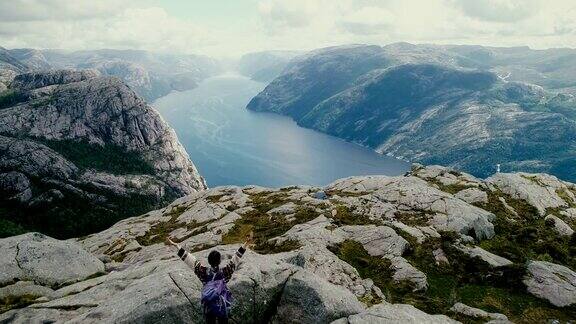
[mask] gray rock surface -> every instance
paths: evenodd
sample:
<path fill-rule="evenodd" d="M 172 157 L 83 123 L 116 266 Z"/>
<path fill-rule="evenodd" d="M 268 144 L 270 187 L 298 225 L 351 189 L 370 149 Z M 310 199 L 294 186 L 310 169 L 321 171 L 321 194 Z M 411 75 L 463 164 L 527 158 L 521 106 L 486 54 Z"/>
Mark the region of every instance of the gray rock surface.
<path fill-rule="evenodd" d="M 414 323 L 432 323 L 436 324 L 447 323 L 460 323 L 444 315 L 430 315 L 425 313 L 410 305 L 382 303 L 369 308 L 363 312 L 332 322 L 332 324 L 363 324 L 368 323 L 372 324 L 383 323 Z"/>
<path fill-rule="evenodd" d="M 485 262 L 492 267 L 496 268 L 509 265 L 513 263 L 507 259 L 489 252 L 477 246 L 472 247 L 466 246 L 459 246 L 458 249 L 467 255 L 472 258 L 478 258 Z"/>
<path fill-rule="evenodd" d="M 15 77 L 11 84 L 11 88 L 21 90 L 32 90 L 54 85 L 74 83 L 88 80 L 99 76 L 99 72 L 92 70 L 54 70 L 56 71 L 38 72 L 34 72 L 22 74 Z"/>
<path fill-rule="evenodd" d="M 454 195 L 456 197 L 465 201 L 471 204 L 476 203 L 487 203 L 488 201 L 488 196 L 486 192 L 476 188 L 470 188 L 460 191 Z"/>
<path fill-rule="evenodd" d="M 76 243 L 68 241 L 59 241 L 38 233 L 29 233 L 0 240 L 0 247 L 4 253 L 0 265 L 2 272 L 0 276 L 0 286 L 15 281 L 32 281 L 40 285 L 51 287 L 72 283 L 105 272 L 103 263 Z"/>
<path fill-rule="evenodd" d="M 482 320 L 482 319 L 487 320 L 487 319 L 494 320 L 498 321 L 498 323 L 511 323 L 505 315 L 497 313 L 490 313 L 480 309 L 471 307 L 462 303 L 456 303 L 450 310 L 456 313 L 475 318 Z"/>
<path fill-rule="evenodd" d="M 321 278 L 325 278 L 329 282 L 336 285 L 345 287 L 352 292 L 359 298 L 364 297 L 369 297 L 373 294 L 383 299 L 382 291 L 369 279 L 362 279 L 355 268 L 340 259 L 335 255 L 324 247 L 315 245 L 306 245 L 291 259 L 286 261 L 301 267 L 313 273 Z"/>
<path fill-rule="evenodd" d="M 62 284 L 52 285 L 55 279 L 47 280 L 41 253 L 29 253 L 28 269 L 34 269 L 26 278 L 18 264 L 18 243 L 11 237 L 0 242 L 5 255 L 0 263 L 1 283 L 0 294 L 16 295 L 29 294 L 34 297 L 23 305 L 7 304 L 8 310 L 0 315 L 0 322 L 25 323 L 44 320 L 81 323 L 122 322 L 130 323 L 151 322 L 181 323 L 201 321 L 201 311 L 198 306 L 201 285 L 191 270 L 175 256 L 174 249 L 162 243 L 168 235 L 204 262 L 211 249 L 218 249 L 226 262 L 234 253 L 245 232 L 255 228 L 257 244 L 245 254 L 229 285 L 236 299 L 232 311 L 232 320 L 239 323 L 265 322 L 284 323 L 330 322 L 343 323 L 429 323 L 449 323 L 454 321 L 444 315 L 430 315 L 410 305 L 388 304 L 386 300 L 401 298 L 391 287 L 404 288 L 407 281 L 417 290 L 440 288 L 429 271 L 435 265 L 442 274 L 460 270 L 461 255 L 457 248 L 472 256 L 477 256 L 493 267 L 511 265 L 510 261 L 478 247 L 486 243 L 487 250 L 492 242 L 486 237 L 474 238 L 466 234 L 486 233 L 495 216 L 458 198 L 438 183 L 464 184 L 468 188 L 481 188 L 491 195 L 503 195 L 499 190 L 482 180 L 434 166 L 404 177 L 354 177 L 340 180 L 323 188 L 297 187 L 273 189 L 252 186 L 242 188 L 229 186 L 195 192 L 177 199 L 164 208 L 122 220 L 104 231 L 61 243 L 71 244 L 70 252 L 81 246 L 103 272 L 98 277 L 88 276 L 71 280 L 56 277 Z M 529 292 L 563 307 L 574 303 L 575 275 L 569 267 L 541 262 L 528 264 L 528 275 L 524 280 Z M 358 242 L 352 248 L 363 247 L 370 257 L 356 259 L 350 245 L 340 245 L 347 240 Z M 459 225 L 441 227 L 433 222 L 439 214 Z M 381 277 L 363 268 L 363 264 L 383 267 Z M 422 292 L 403 291 L 408 301 Z M 314 199 L 313 193 L 322 190 L 328 199 Z M 520 217 L 507 212 L 501 212 L 498 217 Z M 501 269 L 490 269 L 486 274 L 497 275 Z M 570 308 L 561 309 L 562 315 L 570 315 Z M 27 282 L 13 282 L 19 276 Z M 515 315 L 502 310 L 514 321 Z M 63 172 L 79 172 L 64 167 Z M 569 212 L 569 208 L 561 207 L 558 211 Z M 469 274 L 453 273 L 458 277 Z"/>
<path fill-rule="evenodd" d="M 544 261 L 529 261 L 527 267 L 527 274 L 523 281 L 527 288 L 528 292 L 536 296 L 547 300 L 554 305 L 560 307 L 576 304 L 576 273 L 570 269 L 564 266 Z"/>
<path fill-rule="evenodd" d="M 554 215 L 548 215 L 545 217 L 545 221 L 551 221 L 553 226 L 556 231 L 557 231 L 559 235 L 564 236 L 571 236 L 574 234 L 574 230 L 560 218 Z"/>
<path fill-rule="evenodd" d="M 277 316 L 283 319 L 282 322 L 292 318 L 299 322 L 310 323 L 323 323 L 330 322 L 339 318 L 360 312 L 365 308 L 362 305 L 351 292 L 341 287 L 329 283 L 315 276 L 310 272 L 302 270 L 291 276 L 284 288 L 283 294 L 279 304 Z"/>
<path fill-rule="evenodd" d="M 413 266 L 405 259 L 401 257 L 397 256 L 389 259 L 391 263 L 391 268 L 394 272 L 393 276 L 393 280 L 398 283 L 405 281 L 409 282 L 414 286 L 413 291 L 422 291 L 426 290 L 428 286 L 426 274 L 419 270 Z"/>
<path fill-rule="evenodd" d="M 544 216 L 547 208 L 567 207 L 568 203 L 563 198 L 559 196 L 558 191 L 564 191 L 571 199 L 576 200 L 573 192 L 567 187 L 565 183 L 552 176 L 544 174 L 508 173 L 499 173 L 487 179 L 488 183 L 498 188 L 503 192 L 511 196 L 512 198 L 525 200 L 533 206 L 537 208 L 541 215 Z"/>
<path fill-rule="evenodd" d="M 335 190 L 347 193 L 370 193 L 372 200 L 380 203 L 378 213 L 382 219 L 394 219 L 399 214 L 412 213 L 419 216 L 423 225 L 431 225 L 434 229 L 454 231 L 464 234 L 474 233 L 475 237 L 480 239 L 489 238 L 494 235 L 494 229 L 491 221 L 495 216 L 491 213 L 476 207 L 456 198 L 452 195 L 435 188 L 425 181 L 416 177 L 401 177 L 367 176 L 339 180 L 328 186 L 329 190 Z"/>

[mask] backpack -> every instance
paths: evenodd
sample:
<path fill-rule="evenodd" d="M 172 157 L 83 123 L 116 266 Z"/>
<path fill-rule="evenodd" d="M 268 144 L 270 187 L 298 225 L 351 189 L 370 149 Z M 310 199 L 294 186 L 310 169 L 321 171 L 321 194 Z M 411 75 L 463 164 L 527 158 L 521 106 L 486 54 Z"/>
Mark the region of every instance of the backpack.
<path fill-rule="evenodd" d="M 215 272 L 211 269 L 212 274 L 212 278 L 210 281 L 206 282 L 201 291 L 201 302 L 204 309 L 204 313 L 213 316 L 227 318 L 232 302 L 232 296 L 226 284 L 223 273 L 219 270 Z"/>

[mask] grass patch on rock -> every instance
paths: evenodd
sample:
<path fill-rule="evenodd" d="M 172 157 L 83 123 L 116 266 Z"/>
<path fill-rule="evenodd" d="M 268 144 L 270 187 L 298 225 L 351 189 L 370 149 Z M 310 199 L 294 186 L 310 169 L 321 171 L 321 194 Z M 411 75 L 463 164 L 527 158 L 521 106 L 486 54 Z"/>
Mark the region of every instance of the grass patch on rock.
<path fill-rule="evenodd" d="M 222 243 L 227 244 L 240 243 L 244 241 L 250 232 L 254 232 L 254 241 L 255 245 L 254 250 L 260 253 L 274 253 L 288 251 L 296 249 L 301 246 L 294 241 L 287 241 L 279 245 L 269 242 L 270 239 L 280 236 L 286 232 L 295 225 L 307 222 L 321 215 L 315 208 L 311 207 L 301 206 L 297 207 L 296 211 L 292 219 L 288 219 L 282 215 L 271 215 L 267 214 L 268 211 L 289 202 L 288 197 L 284 192 L 274 193 L 266 192 L 250 195 L 253 209 L 241 215 L 240 219 L 236 220 L 232 229 L 222 237 Z"/>
<path fill-rule="evenodd" d="M 354 208 L 349 207 L 344 205 L 337 205 L 335 208 L 337 214 L 329 216 L 333 219 L 334 226 L 338 226 L 353 225 L 362 225 L 374 224 L 378 223 L 374 221 L 367 216 L 363 214 L 355 212 Z"/>
<path fill-rule="evenodd" d="M 576 248 L 571 242 L 571 238 L 561 236 L 554 230 L 553 226 L 545 221 L 536 208 L 521 200 L 512 198 L 503 194 L 489 193 L 489 202 L 481 207 L 494 213 L 496 217 L 493 221 L 496 234 L 493 238 L 481 241 L 480 246 L 486 250 L 506 258 L 516 263 L 524 263 L 529 260 L 538 260 L 547 261 L 564 265 L 576 270 Z M 504 197 L 505 201 L 516 211 L 518 217 L 506 209 L 498 197 Z"/>
<path fill-rule="evenodd" d="M 7 296 L 1 299 L 0 300 L 0 314 L 12 309 L 21 308 L 25 307 L 34 303 L 37 298 L 42 296 L 30 295 L 22 295 L 20 296 Z"/>
<path fill-rule="evenodd" d="M 260 211 L 267 208 L 254 209 L 242 215 L 235 223 L 234 227 L 221 238 L 224 244 L 240 243 L 244 241 L 250 232 L 254 232 L 255 251 L 261 253 L 274 253 L 288 251 L 296 249 L 301 246 L 295 242 L 286 242 L 279 245 L 269 242 L 270 239 L 280 236 L 286 232 L 295 225 L 307 222 L 321 215 L 312 208 L 306 207 L 299 207 L 296 212 L 293 220 L 287 220 L 284 216 L 278 215 L 269 215 Z"/>
<path fill-rule="evenodd" d="M 574 208 L 576 208 L 576 203 L 568 193 L 565 189 L 557 189 L 556 191 L 557 195 L 561 198 L 567 203 L 569 207 Z"/>
<path fill-rule="evenodd" d="M 428 222 L 431 217 L 431 213 L 423 211 L 411 212 L 401 212 L 399 211 L 395 213 L 394 218 L 399 221 L 409 226 L 427 226 Z"/>
<path fill-rule="evenodd" d="M 438 180 L 434 178 L 430 179 L 426 179 L 426 181 L 436 186 L 442 191 L 452 194 L 455 194 L 463 190 L 471 188 L 477 188 L 477 186 L 466 184 L 460 183 L 448 184 L 444 184 Z"/>
<path fill-rule="evenodd" d="M 564 308 L 558 308 L 551 305 L 545 301 L 537 298 L 521 290 L 515 291 L 501 287 L 493 287 L 482 285 L 468 285 L 463 287 L 459 288 L 458 294 L 462 302 L 470 306 L 482 309 L 489 312 L 502 313 L 508 316 L 510 320 L 516 323 L 544 323 L 550 320 L 555 319 L 563 322 L 567 322 L 576 318 L 576 308 L 572 307 Z"/>
<path fill-rule="evenodd" d="M 449 310 L 458 301 L 487 311 L 505 314 L 515 323 L 527 323 L 546 322 L 552 319 L 566 320 L 575 317 L 574 307 L 561 309 L 531 295 L 525 289 L 521 281 L 525 273 L 524 264 L 515 264 L 494 269 L 479 259 L 469 257 L 454 247 L 457 236 L 443 232 L 441 238 L 429 238 L 421 244 L 411 241 L 412 249 L 404 256 L 412 265 L 427 274 L 428 290 L 414 293 L 410 284 L 400 284 L 394 283 L 388 260 L 370 256 L 359 242 L 347 241 L 330 248 L 333 253 L 356 268 L 362 278 L 371 278 L 386 296 L 388 302 L 410 304 L 430 314 L 445 314 L 466 323 L 477 323 L 478 319 L 455 314 Z M 449 265 L 437 265 L 432 251 L 439 248 L 444 251 L 450 263 Z"/>
<path fill-rule="evenodd" d="M 363 192 L 361 191 L 357 188 L 355 188 L 354 191 L 333 190 L 326 190 L 325 192 L 328 197 L 336 196 L 343 197 L 358 197 L 363 196 L 368 194 L 367 192 Z"/>
<path fill-rule="evenodd" d="M 170 219 L 166 221 L 160 221 L 151 226 L 151 227 L 145 234 L 135 238 L 138 243 L 143 246 L 147 246 L 164 242 L 171 232 L 180 228 L 185 228 L 189 231 L 186 236 L 179 238 L 172 238 L 177 243 L 181 242 L 200 231 L 196 230 L 202 227 L 213 220 L 201 223 L 194 222 L 188 223 L 176 220 L 187 208 L 179 206 L 173 208 L 166 216 L 170 216 Z"/>

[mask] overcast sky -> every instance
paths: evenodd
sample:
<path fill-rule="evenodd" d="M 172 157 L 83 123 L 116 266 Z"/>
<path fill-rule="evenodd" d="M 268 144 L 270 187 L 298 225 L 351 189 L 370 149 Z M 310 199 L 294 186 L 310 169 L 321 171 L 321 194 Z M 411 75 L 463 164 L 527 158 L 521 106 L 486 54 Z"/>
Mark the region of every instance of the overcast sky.
<path fill-rule="evenodd" d="M 248 52 L 272 49 L 294 49 L 305 50 L 332 45 L 352 43 L 386 44 L 399 41 L 418 43 L 471 44 L 506 46 L 528 45 L 533 48 L 576 47 L 576 0 L 0 0 L 0 46 L 11 48 L 23 47 L 73 49 L 125 48 L 200 54 L 222 57 L 239 55 Z"/>

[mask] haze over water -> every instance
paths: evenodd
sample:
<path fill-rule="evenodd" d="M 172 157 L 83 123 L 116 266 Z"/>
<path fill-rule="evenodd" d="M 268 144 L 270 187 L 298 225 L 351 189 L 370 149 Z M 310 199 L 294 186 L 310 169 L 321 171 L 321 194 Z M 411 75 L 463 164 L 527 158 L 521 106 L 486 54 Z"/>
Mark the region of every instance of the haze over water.
<path fill-rule="evenodd" d="M 401 175 L 409 169 L 409 164 L 391 157 L 383 156 L 369 149 L 311 130 L 300 127 L 289 117 L 268 113 L 259 113 L 250 111 L 244 108 L 251 98 L 264 88 L 265 84 L 254 81 L 242 76 L 231 74 L 227 74 L 205 80 L 195 89 L 183 92 L 174 92 L 156 101 L 153 105 L 176 131 L 180 140 L 210 187 L 225 185 L 245 185 L 252 184 L 270 187 L 277 187 L 300 184 L 317 185 L 325 185 L 339 178 L 357 175 L 381 174 L 386 175 Z"/>

